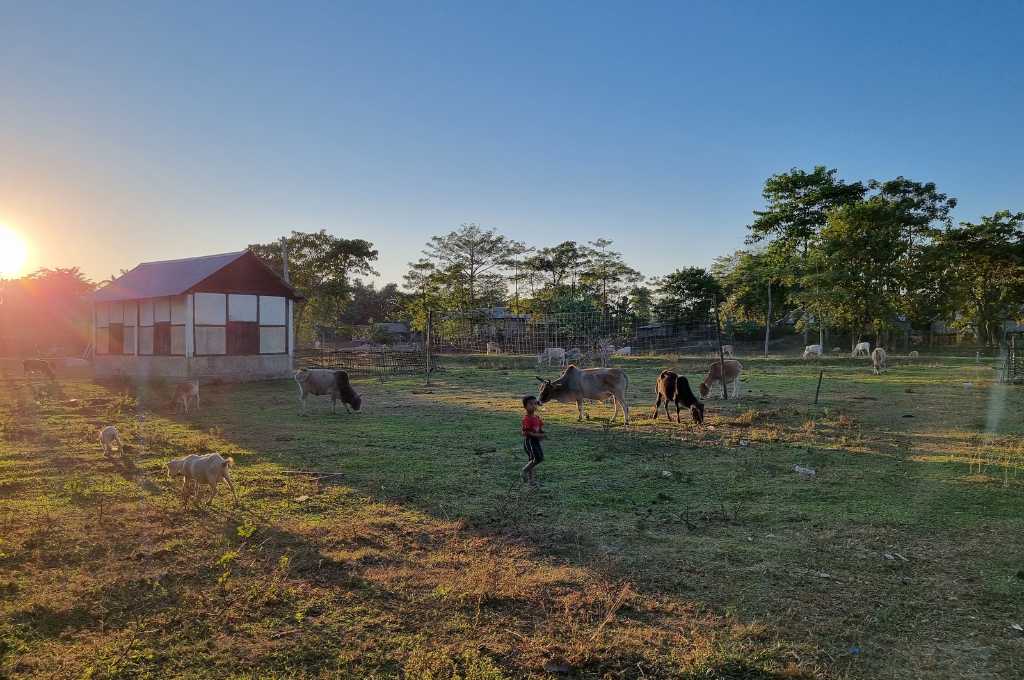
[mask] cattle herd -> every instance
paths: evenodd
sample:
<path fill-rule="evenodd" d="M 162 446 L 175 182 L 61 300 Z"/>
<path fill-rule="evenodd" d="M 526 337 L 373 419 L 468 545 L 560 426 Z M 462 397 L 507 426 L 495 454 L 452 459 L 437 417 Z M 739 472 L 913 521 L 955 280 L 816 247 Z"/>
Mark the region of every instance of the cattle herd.
<path fill-rule="evenodd" d="M 625 424 L 630 424 L 630 409 L 627 399 L 630 377 L 621 369 L 604 366 L 610 356 L 631 354 L 631 347 L 614 347 L 605 343 L 594 356 L 602 367 L 580 368 L 574 364 L 585 357 L 579 349 L 547 348 L 537 356 L 537 364 L 565 368 L 556 380 L 537 377 L 541 385 L 538 400 L 542 404 L 553 402 L 576 404 L 580 421 L 586 417 L 584 402 L 612 400 L 614 408 L 611 420 L 615 421 L 621 409 Z M 200 500 L 202 485 L 208 486 L 211 492 L 208 502 L 212 502 L 221 480 L 227 483 L 237 504 L 237 497 L 229 472 L 233 460 L 216 454 L 190 455 L 172 460 L 167 464 L 167 477 L 183 479 L 182 495 L 186 502 L 193 494 Z M 307 396 L 330 396 L 333 414 L 339 401 L 350 412 L 360 410 L 363 398 L 353 389 L 347 371 L 304 367 L 294 373 L 301 408 L 300 415 L 306 415 Z M 692 421 L 702 426 L 705 415 L 705 406 L 691 388 L 688 378 L 670 370 L 664 370 L 656 377 L 653 419 L 657 419 L 663 404 L 667 418 L 672 421 L 669 405 L 674 403 L 677 423 L 684 407 L 689 410 Z M 731 358 L 713 360 L 705 376 L 698 386 L 701 398 L 707 398 L 716 385 L 722 385 L 723 394 L 731 383 L 730 395 L 737 399 L 741 392 L 742 363 L 733 358 L 733 345 L 722 345 L 722 354 Z M 188 414 L 199 407 L 199 380 L 189 380 L 175 386 L 171 404 L 176 413 Z M 850 357 L 870 357 L 875 375 L 886 370 L 887 354 L 883 347 L 871 348 L 868 342 L 860 342 L 855 347 Z M 98 437 L 105 455 L 126 454 L 117 428 L 109 424 L 101 429 Z M 26 375 L 36 374 L 55 379 L 55 371 L 45 360 L 30 359 L 22 362 Z M 802 356 L 806 360 L 823 356 L 822 344 L 806 346 Z M 487 354 L 500 353 L 500 346 L 487 342 Z M 915 360 L 919 353 L 915 351 L 908 356 Z"/>

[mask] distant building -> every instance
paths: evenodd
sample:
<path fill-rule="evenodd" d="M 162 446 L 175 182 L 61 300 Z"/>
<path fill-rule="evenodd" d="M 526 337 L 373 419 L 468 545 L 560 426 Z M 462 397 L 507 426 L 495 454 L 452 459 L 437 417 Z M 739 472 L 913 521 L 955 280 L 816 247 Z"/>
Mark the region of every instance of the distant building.
<path fill-rule="evenodd" d="M 413 334 L 408 322 L 384 322 L 374 323 L 374 333 L 387 334 L 389 342 L 395 343 L 400 342 L 407 342 L 411 339 Z"/>
<path fill-rule="evenodd" d="M 294 353 L 293 303 L 302 298 L 293 288 L 249 250 L 225 254 L 143 263 L 94 293 L 93 328 L 96 376 L 100 377 L 123 376 L 159 377 L 171 379 L 208 378 L 239 381 L 289 377 Z"/>

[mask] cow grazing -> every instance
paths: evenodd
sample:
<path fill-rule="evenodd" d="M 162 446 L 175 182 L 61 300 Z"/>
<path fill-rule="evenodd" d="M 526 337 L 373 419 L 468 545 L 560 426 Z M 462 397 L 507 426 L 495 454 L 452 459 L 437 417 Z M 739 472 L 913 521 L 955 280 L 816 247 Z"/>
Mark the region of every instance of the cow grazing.
<path fill-rule="evenodd" d="M 705 407 L 697 398 L 692 391 L 687 378 L 665 369 L 658 377 L 656 384 L 657 401 L 655 405 L 653 417 L 656 421 L 663 399 L 666 415 L 671 423 L 671 415 L 669 411 L 669 403 L 675 403 L 677 414 L 676 422 L 681 422 L 680 415 L 680 403 L 689 408 L 694 422 L 698 424 L 703 424 Z"/>
<path fill-rule="evenodd" d="M 727 345 L 722 345 L 722 353 L 725 357 L 734 358 L 735 354 L 734 346 L 730 344 L 725 344 Z"/>
<path fill-rule="evenodd" d="M 486 342 L 486 354 L 501 354 L 501 349 L 499 344 L 494 342 Z"/>
<path fill-rule="evenodd" d="M 877 375 L 878 374 L 886 369 L 887 353 L 882 347 L 876 347 L 872 352 L 871 357 L 873 369 L 873 373 Z"/>
<path fill-rule="evenodd" d="M 700 384 L 699 389 L 701 396 L 705 398 L 709 395 L 714 384 L 722 384 L 723 362 L 715 360 L 712 364 L 705 378 Z M 737 399 L 740 395 L 740 378 L 742 371 L 742 364 L 736 360 L 725 360 L 724 367 L 725 383 L 733 383 L 733 394 Z"/>
<path fill-rule="evenodd" d="M 566 365 L 566 353 L 563 348 L 553 347 L 548 347 L 538 354 L 537 360 L 537 364 L 540 365 L 546 362 L 549 367 L 556 359 L 558 363 L 557 365 L 561 367 Z"/>
<path fill-rule="evenodd" d="M 802 356 L 803 359 L 816 358 L 823 356 L 823 346 L 819 344 L 815 344 L 806 346 Z"/>
<path fill-rule="evenodd" d="M 583 357 L 583 351 L 579 348 L 571 348 L 566 350 L 565 357 L 566 362 L 571 363 L 575 363 L 581 361 Z"/>
<path fill-rule="evenodd" d="M 177 384 L 172 399 L 172 404 L 176 413 L 180 412 L 187 415 L 193 408 L 198 411 L 199 405 L 199 380 L 195 379 L 184 383 Z"/>
<path fill-rule="evenodd" d="M 596 368 L 580 369 L 573 365 L 569 365 L 558 379 L 552 381 L 537 377 L 542 384 L 539 396 L 540 403 L 544 404 L 550 401 L 557 401 L 563 403 L 576 403 L 579 414 L 578 420 L 584 420 L 584 399 L 603 401 L 609 398 L 613 399 L 615 408 L 611 420 L 614 421 L 621 407 L 625 423 L 629 425 L 629 408 L 626 402 L 626 393 L 629 381 L 624 371 L 616 368 Z"/>
<path fill-rule="evenodd" d="M 120 454 L 124 454 L 124 447 L 120 439 L 118 430 L 114 426 L 110 425 L 102 428 L 99 432 L 98 438 L 103 448 L 104 456 L 110 456 L 115 450 Z"/>
<path fill-rule="evenodd" d="M 341 401 L 348 412 L 351 405 L 352 410 L 359 411 L 361 407 L 361 397 L 352 389 L 347 371 L 324 369 L 307 369 L 303 368 L 295 372 L 294 377 L 299 389 L 299 396 L 302 409 L 302 415 L 306 415 L 306 398 L 310 395 L 331 397 L 332 413 L 336 413 L 336 402 Z"/>
<path fill-rule="evenodd" d="M 52 380 L 56 377 L 53 368 L 47 361 L 39 359 L 27 359 L 22 362 L 23 370 L 26 376 L 33 374 L 41 374 Z"/>
<path fill-rule="evenodd" d="M 614 350 L 613 354 L 617 356 L 628 356 L 632 354 L 632 350 L 631 346 L 624 346 Z"/>
<path fill-rule="evenodd" d="M 855 345 L 853 352 L 851 354 L 851 358 L 855 358 L 861 356 L 868 357 L 871 353 L 871 348 L 869 342 L 860 342 Z"/>

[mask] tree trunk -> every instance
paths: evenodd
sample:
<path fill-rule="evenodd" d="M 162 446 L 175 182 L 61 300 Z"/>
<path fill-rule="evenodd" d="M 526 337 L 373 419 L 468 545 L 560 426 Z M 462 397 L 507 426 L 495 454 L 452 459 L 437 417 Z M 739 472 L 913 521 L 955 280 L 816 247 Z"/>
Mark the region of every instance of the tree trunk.
<path fill-rule="evenodd" d="M 771 288 L 771 283 L 769 278 L 768 283 L 768 302 L 766 318 L 766 323 L 764 343 L 764 356 L 767 360 L 769 350 L 769 346 L 771 322 L 772 303 Z"/>

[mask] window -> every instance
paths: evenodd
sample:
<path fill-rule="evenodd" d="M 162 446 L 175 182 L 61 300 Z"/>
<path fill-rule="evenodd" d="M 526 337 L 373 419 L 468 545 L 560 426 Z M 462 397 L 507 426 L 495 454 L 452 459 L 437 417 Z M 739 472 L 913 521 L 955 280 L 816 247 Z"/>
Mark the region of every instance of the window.
<path fill-rule="evenodd" d="M 124 327 L 122 323 L 110 323 L 109 328 L 109 336 L 107 353 L 112 354 L 124 354 Z"/>
<path fill-rule="evenodd" d="M 171 355 L 171 327 L 169 322 L 158 322 L 154 324 L 153 355 Z"/>
<path fill-rule="evenodd" d="M 227 354 L 232 355 L 256 355 L 260 353 L 260 333 L 259 324 L 255 322 L 229 321 L 227 325 Z"/>

